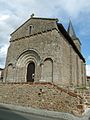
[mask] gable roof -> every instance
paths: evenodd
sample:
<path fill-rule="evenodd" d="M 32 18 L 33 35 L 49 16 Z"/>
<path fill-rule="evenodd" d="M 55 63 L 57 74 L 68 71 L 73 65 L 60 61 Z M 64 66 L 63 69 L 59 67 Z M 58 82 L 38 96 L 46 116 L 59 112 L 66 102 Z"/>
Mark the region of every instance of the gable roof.
<path fill-rule="evenodd" d="M 23 24 L 12 33 L 11 36 L 10 42 L 16 40 L 17 38 L 17 40 L 25 37 L 32 36 L 33 35 L 42 33 L 47 31 L 52 30 L 56 28 L 57 28 L 57 24 L 55 23 L 59 20 L 55 19 L 51 18 L 53 19 L 47 18 L 39 18 L 33 17 L 29 19 Z"/>
<path fill-rule="evenodd" d="M 16 39 L 18 35 L 19 38 L 23 38 L 23 35 L 25 38 L 26 32 L 25 34 L 26 30 L 26 29 L 24 30 L 22 30 L 23 27 L 21 26 L 26 26 L 27 29 L 27 25 L 28 27 L 30 25 L 34 25 L 35 23 L 36 27 L 32 33 L 33 34 L 35 34 L 41 32 L 41 34 L 44 30 L 44 32 L 49 30 L 58 29 L 56 30 L 60 29 L 59 30 L 63 35 L 69 43 L 70 45 L 71 43 L 71 45 L 75 51 L 84 62 L 85 62 L 85 60 L 81 53 L 77 48 L 75 44 L 70 36 L 61 23 L 58 23 L 58 19 L 57 18 L 53 19 L 55 18 L 41 18 L 33 17 L 29 19 L 23 24 L 12 33 L 11 36 L 15 36 L 12 38 Z M 76 36 L 74 32 L 74 30 L 71 30 L 73 35 L 74 35 L 75 38 Z M 22 33 L 21 37 L 19 33 L 19 32 L 21 32 L 19 31 L 20 29 Z"/>
<path fill-rule="evenodd" d="M 52 21 L 50 22 L 54 21 L 58 22 L 58 19 L 56 18 L 40 18 L 36 17 L 32 17 L 30 18 L 20 26 L 13 32 L 10 34 L 11 36 L 18 30 L 27 23 L 32 20 L 36 20 L 39 21 L 37 20 L 48 21 Z"/>

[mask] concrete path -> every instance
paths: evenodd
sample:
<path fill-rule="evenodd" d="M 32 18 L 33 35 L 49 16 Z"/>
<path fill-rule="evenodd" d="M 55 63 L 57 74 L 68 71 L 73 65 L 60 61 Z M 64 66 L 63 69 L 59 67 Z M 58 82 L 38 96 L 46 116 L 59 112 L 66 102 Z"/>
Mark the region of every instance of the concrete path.
<path fill-rule="evenodd" d="M 7 110 L 10 111 L 9 113 L 13 113 L 14 117 L 16 115 L 18 118 L 17 114 L 18 115 L 21 115 L 19 117 L 24 116 L 22 117 L 26 117 L 21 119 L 21 120 L 33 120 L 29 119 L 31 115 L 31 118 L 34 117 L 33 119 L 34 120 L 38 119 L 36 120 L 58 120 L 56 119 L 61 120 L 90 120 L 89 117 L 90 119 L 90 109 L 87 109 L 84 116 L 80 117 L 77 117 L 73 115 L 68 113 L 59 112 L 44 110 L 31 108 L 29 107 L 25 107 L 19 106 L 8 104 L 4 104 L 0 103 L 0 111 L 1 109 L 0 114 L 1 117 L 1 111 L 3 116 L 4 113 L 5 115 L 4 111 L 5 113 L 5 110 Z M 5 120 L 5 119 L 0 119 L 1 120 Z M 10 120 L 11 119 L 7 119 L 6 120 Z M 16 119 L 19 120 L 20 120 L 20 119 Z M 7 115 L 7 111 L 6 112 Z M 39 115 L 39 119 L 38 117 Z"/>
<path fill-rule="evenodd" d="M 18 112 L 7 109 L 0 109 L 0 120 L 66 120 L 64 119 L 60 118 L 62 119 L 57 119 L 46 117 L 41 116 L 33 114 L 29 114 L 20 112 L 16 111 Z"/>

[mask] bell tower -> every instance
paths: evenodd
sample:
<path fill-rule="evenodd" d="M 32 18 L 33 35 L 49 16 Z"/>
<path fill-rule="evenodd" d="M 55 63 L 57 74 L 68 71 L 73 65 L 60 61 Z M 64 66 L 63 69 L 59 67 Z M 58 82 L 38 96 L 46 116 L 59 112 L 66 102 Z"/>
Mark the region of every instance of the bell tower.
<path fill-rule="evenodd" d="M 72 24 L 71 20 L 69 20 L 69 23 L 67 31 L 69 35 L 72 39 L 79 51 L 81 52 L 81 43 L 79 39 L 76 35 Z"/>

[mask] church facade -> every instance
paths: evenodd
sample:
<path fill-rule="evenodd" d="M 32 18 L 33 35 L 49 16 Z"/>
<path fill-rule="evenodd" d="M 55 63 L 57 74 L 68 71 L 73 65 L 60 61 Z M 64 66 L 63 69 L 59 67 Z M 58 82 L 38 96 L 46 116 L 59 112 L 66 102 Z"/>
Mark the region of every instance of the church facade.
<path fill-rule="evenodd" d="M 4 73 L 4 77 L 3 81 L 6 82 L 52 82 L 58 85 L 65 86 L 79 86 L 84 85 L 85 87 L 86 81 L 85 60 L 81 53 L 81 44 L 75 33 L 71 22 L 70 22 L 68 27 L 68 31 L 66 31 L 62 24 L 58 22 L 58 19 L 46 18 L 42 18 L 32 17 L 29 19 L 11 34 L 10 45 L 8 49 Z"/>

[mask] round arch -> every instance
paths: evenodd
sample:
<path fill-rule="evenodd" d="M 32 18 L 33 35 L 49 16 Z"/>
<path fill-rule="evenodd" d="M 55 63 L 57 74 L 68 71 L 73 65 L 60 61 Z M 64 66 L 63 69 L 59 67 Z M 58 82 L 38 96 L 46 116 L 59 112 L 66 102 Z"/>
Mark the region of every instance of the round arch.
<path fill-rule="evenodd" d="M 53 60 L 51 58 L 47 58 L 44 60 L 43 69 L 43 79 L 47 82 L 53 82 Z"/>
<path fill-rule="evenodd" d="M 16 66 L 22 66 L 27 65 L 30 61 L 34 61 L 36 63 L 37 62 L 39 64 L 41 60 L 40 56 L 39 55 L 35 50 L 31 49 L 29 50 L 27 50 L 20 54 L 17 59 L 16 62 Z"/>
<path fill-rule="evenodd" d="M 32 82 L 36 79 L 34 78 L 37 78 L 38 70 L 41 60 L 41 59 L 37 52 L 33 50 L 29 50 L 25 51 L 19 55 L 19 57 L 17 59 L 16 65 L 16 69 L 17 79 L 19 80 L 20 78 L 21 81 Z M 30 72 L 30 76 L 29 74 Z"/>

